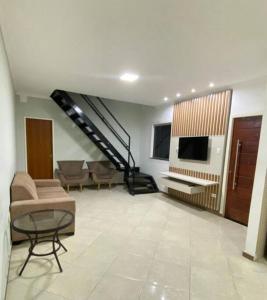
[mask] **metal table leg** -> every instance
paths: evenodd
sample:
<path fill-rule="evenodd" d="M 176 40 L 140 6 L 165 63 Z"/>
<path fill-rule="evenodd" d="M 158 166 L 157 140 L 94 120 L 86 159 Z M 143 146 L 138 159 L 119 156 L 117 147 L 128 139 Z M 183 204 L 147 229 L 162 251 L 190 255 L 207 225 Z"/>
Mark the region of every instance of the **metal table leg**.
<path fill-rule="evenodd" d="M 24 263 L 22 268 L 20 272 L 19 271 L 19 276 L 21 276 L 29 260 L 32 255 L 33 251 L 34 248 L 37 243 L 38 236 L 36 234 L 35 239 L 34 241 L 30 235 L 29 236 L 28 234 L 29 240 L 31 244 L 29 248 L 29 252 L 25 262 Z"/>
<path fill-rule="evenodd" d="M 53 237 L 52 243 L 53 247 L 53 253 L 56 259 L 58 266 L 60 270 L 61 273 L 63 270 L 60 263 L 56 252 L 57 252 L 55 246 L 56 242 L 57 244 L 59 240 L 58 235 L 58 231 L 56 231 Z M 63 244 L 59 243 L 60 246 Z"/>

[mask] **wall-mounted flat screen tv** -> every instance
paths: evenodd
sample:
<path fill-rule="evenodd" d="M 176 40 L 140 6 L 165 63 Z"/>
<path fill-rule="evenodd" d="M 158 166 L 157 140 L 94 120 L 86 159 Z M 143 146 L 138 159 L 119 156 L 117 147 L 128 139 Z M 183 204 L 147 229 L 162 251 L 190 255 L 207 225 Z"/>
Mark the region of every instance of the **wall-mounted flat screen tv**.
<path fill-rule="evenodd" d="M 195 160 L 206 161 L 208 158 L 208 145 L 209 137 L 207 136 L 203 136 L 199 137 L 180 137 L 179 140 L 179 145 L 178 158 L 183 159 Z"/>

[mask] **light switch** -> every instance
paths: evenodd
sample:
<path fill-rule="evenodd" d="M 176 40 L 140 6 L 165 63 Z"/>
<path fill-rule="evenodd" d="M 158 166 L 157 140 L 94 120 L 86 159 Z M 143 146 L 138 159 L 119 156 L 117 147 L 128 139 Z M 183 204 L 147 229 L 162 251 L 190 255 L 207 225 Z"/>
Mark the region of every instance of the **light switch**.
<path fill-rule="evenodd" d="M 216 152 L 218 154 L 220 154 L 221 150 L 221 148 L 217 147 Z"/>

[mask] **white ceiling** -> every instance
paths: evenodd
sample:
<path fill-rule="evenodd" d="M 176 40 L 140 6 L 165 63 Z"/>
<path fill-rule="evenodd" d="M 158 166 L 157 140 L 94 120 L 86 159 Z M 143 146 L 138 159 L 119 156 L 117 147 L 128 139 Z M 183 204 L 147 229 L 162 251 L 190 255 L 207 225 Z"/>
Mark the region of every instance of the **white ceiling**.
<path fill-rule="evenodd" d="M 175 98 L 175 94 L 179 92 L 186 97 L 194 86 L 198 92 L 206 90 L 210 81 L 214 82 L 217 88 L 267 75 L 267 0 L 131 0 L 0 0 L 0 20 L 17 93 L 33 95 L 48 96 L 54 89 L 58 88 L 115 99 L 153 105 L 163 103 L 163 97 Z M 135 83 L 124 83 L 119 80 L 119 76 L 126 71 L 136 72 L 141 78 Z"/>

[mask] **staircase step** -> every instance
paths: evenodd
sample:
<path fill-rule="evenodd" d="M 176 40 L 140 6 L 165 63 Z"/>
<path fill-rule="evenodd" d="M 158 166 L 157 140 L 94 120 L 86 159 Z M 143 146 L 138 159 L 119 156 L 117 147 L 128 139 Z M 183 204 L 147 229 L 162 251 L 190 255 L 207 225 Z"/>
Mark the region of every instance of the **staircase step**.
<path fill-rule="evenodd" d="M 151 175 L 139 172 L 140 173 L 135 173 L 134 176 L 136 178 L 149 178 L 149 179 L 153 177 Z"/>
<path fill-rule="evenodd" d="M 154 193 L 159 192 L 152 189 L 142 188 L 143 189 L 139 188 L 141 189 L 135 189 L 129 192 L 133 195 L 142 194 Z"/>

